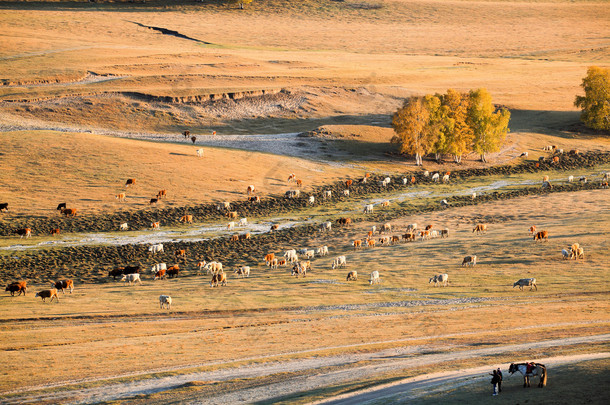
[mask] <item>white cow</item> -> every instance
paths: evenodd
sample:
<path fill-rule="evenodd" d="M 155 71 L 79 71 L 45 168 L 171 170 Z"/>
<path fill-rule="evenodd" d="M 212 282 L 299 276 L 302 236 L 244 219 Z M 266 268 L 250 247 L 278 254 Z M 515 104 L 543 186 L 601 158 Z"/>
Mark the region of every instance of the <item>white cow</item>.
<path fill-rule="evenodd" d="M 432 177 L 432 179 L 434 182 L 438 182 L 440 177 L 439 173 L 434 173 Z"/>
<path fill-rule="evenodd" d="M 373 204 L 366 204 L 364 208 L 364 213 L 366 214 L 373 213 L 374 208 Z"/>
<path fill-rule="evenodd" d="M 239 226 L 241 227 L 246 226 L 248 222 L 247 219 L 248 218 L 241 218 L 239 222 Z"/>
<path fill-rule="evenodd" d="M 121 281 L 130 283 L 128 284 L 130 285 L 135 284 L 137 281 L 141 286 L 142 284 L 140 277 L 140 274 L 136 273 L 131 273 L 133 274 L 127 274 L 122 277 Z"/>
<path fill-rule="evenodd" d="M 429 177 L 429 171 L 424 171 L 423 175 L 425 176 L 423 177 Z"/>
<path fill-rule="evenodd" d="M 335 258 L 332 263 L 331 267 L 334 271 L 334 269 L 340 267 L 344 267 L 346 264 L 346 257 L 343 255 Z"/>
<path fill-rule="evenodd" d="M 156 273 L 161 270 L 167 270 L 167 268 L 166 263 L 159 263 L 152 266 L 151 273 Z"/>
<path fill-rule="evenodd" d="M 149 247 L 149 252 L 153 253 L 153 254 L 157 253 L 164 252 L 163 248 L 163 244 L 154 244 Z"/>
<path fill-rule="evenodd" d="M 374 271 L 370 273 L 369 285 L 381 283 L 380 282 L 379 271 Z"/>
<path fill-rule="evenodd" d="M 315 251 L 313 250 L 308 250 L 305 252 L 305 256 L 307 259 L 311 259 L 315 257 Z"/>
<path fill-rule="evenodd" d="M 328 191 L 324 191 L 323 196 L 324 200 L 328 199 L 326 198 L 331 198 L 332 196 L 332 191 L 330 190 L 326 190 Z"/>
<path fill-rule="evenodd" d="M 344 196 L 345 196 L 349 197 L 350 193 L 349 189 L 345 189 L 343 192 Z"/>
<path fill-rule="evenodd" d="M 407 185 L 408 183 L 408 179 L 406 178 L 402 178 L 403 184 L 403 185 Z"/>
<path fill-rule="evenodd" d="M 243 277 L 241 278 L 248 277 L 249 277 L 250 273 L 250 267 L 248 266 L 243 266 L 238 268 L 233 272 L 239 276 L 240 275 Z"/>
<path fill-rule="evenodd" d="M 223 266 L 221 262 L 211 261 L 204 266 L 204 270 L 205 269 L 207 274 L 218 274 L 223 272 Z"/>
<path fill-rule="evenodd" d="M 204 152 L 203 148 L 199 149 L 197 151 L 197 156 L 199 157 L 203 157 L 204 153 Z"/>
<path fill-rule="evenodd" d="M 309 196 L 308 203 L 309 201 L 309 204 L 313 205 L 315 202 L 315 197 L 313 196 Z"/>
<path fill-rule="evenodd" d="M 227 229 L 230 230 L 234 229 L 235 225 L 235 222 L 231 221 L 233 222 L 229 222 L 227 226 Z"/>
<path fill-rule="evenodd" d="M 161 295 L 159 296 L 160 308 L 163 309 L 166 305 L 168 310 L 171 309 L 172 298 L 168 295 Z"/>
<path fill-rule="evenodd" d="M 417 228 L 417 224 L 415 223 L 408 225 L 406 230 L 409 231 L 415 231 Z"/>
<path fill-rule="evenodd" d="M 332 225 L 333 224 L 329 221 L 324 223 L 321 226 L 321 230 L 324 231 L 331 231 Z"/>
<path fill-rule="evenodd" d="M 291 263 L 299 261 L 298 260 L 298 258 L 297 253 L 295 249 L 290 249 L 292 250 L 287 250 L 284 255 L 287 261 Z"/>
<path fill-rule="evenodd" d="M 443 177 L 442 181 L 445 183 L 448 183 L 449 181 L 449 177 L 451 177 L 447 174 L 446 173 Z"/>
<path fill-rule="evenodd" d="M 571 174 L 568 178 L 568 182 L 570 182 L 570 183 L 574 181 L 574 176 L 572 175 Z"/>
<path fill-rule="evenodd" d="M 326 246 L 322 246 L 317 249 L 316 252 L 319 256 L 323 256 L 328 255 L 328 247 Z"/>
<path fill-rule="evenodd" d="M 128 230 L 128 223 L 124 223 L 120 224 L 120 229 L 121 231 Z"/>
<path fill-rule="evenodd" d="M 442 283 L 443 286 L 447 286 L 448 282 L 448 274 L 438 274 L 440 275 L 435 275 L 435 276 L 429 279 L 429 283 L 434 283 L 435 288 L 440 283 Z"/>

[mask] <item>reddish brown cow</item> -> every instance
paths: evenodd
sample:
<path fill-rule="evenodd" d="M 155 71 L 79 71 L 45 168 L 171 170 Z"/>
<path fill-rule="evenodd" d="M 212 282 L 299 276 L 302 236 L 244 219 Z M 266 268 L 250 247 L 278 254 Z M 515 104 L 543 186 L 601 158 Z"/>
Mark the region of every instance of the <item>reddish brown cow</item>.
<path fill-rule="evenodd" d="M 66 280 L 59 280 L 52 284 L 52 286 L 56 288 L 54 289 L 61 290 L 65 295 L 65 289 L 68 289 L 70 293 L 71 294 L 73 290 L 74 286 L 73 280 L 69 279 L 64 279 Z"/>
<path fill-rule="evenodd" d="M 297 178 L 296 183 L 297 187 L 301 187 L 302 185 L 302 180 L 298 179 Z"/>
<path fill-rule="evenodd" d="M 234 234 L 233 236 L 232 234 L 230 241 L 234 242 L 239 241 L 239 236 L 238 234 Z"/>
<path fill-rule="evenodd" d="M 30 228 L 22 228 L 24 229 L 19 229 L 15 232 L 23 238 L 25 236 L 26 238 L 31 237 L 32 229 Z"/>
<path fill-rule="evenodd" d="M 8 284 L 5 290 L 6 291 L 10 292 L 11 296 L 14 296 L 15 292 L 19 292 L 18 296 L 19 296 L 23 293 L 25 297 L 27 290 L 27 281 L 17 281 L 19 282 L 15 282 Z"/>
<path fill-rule="evenodd" d="M 353 242 L 354 250 L 355 250 L 361 247 L 362 245 L 362 241 L 360 240 L 354 240 Z"/>
<path fill-rule="evenodd" d="M 41 297 L 43 302 L 45 302 L 47 298 L 51 298 L 50 302 L 52 302 L 54 298 L 58 300 L 56 301 L 59 302 L 57 291 L 57 289 L 52 289 L 48 290 L 43 290 L 37 293 L 36 293 L 35 297 Z"/>
<path fill-rule="evenodd" d="M 155 273 L 154 280 L 161 279 L 165 279 L 166 275 L 166 271 L 165 269 L 161 269 Z"/>
<path fill-rule="evenodd" d="M 0 206 L 0 212 L 4 211 L 8 212 L 9 211 L 8 208 L 8 203 L 1 203 Z"/>
<path fill-rule="evenodd" d="M 545 230 L 538 232 L 534 235 L 534 241 L 540 240 L 543 241 L 548 241 L 548 232 Z"/>
<path fill-rule="evenodd" d="M 67 217 L 75 217 L 77 214 L 77 209 L 73 209 L 69 208 L 71 209 L 64 209 L 60 212 L 63 214 Z"/>
<path fill-rule="evenodd" d="M 340 218 L 336 220 L 337 223 L 341 225 L 350 225 L 352 221 L 351 218 Z"/>
<path fill-rule="evenodd" d="M 54 229 L 51 229 L 50 233 L 52 236 L 59 235 L 60 233 L 60 229 L 58 228 Z"/>
<path fill-rule="evenodd" d="M 427 225 L 425 228 L 425 230 L 429 230 L 433 228 L 433 225 Z"/>
<path fill-rule="evenodd" d="M 178 264 L 176 264 L 168 268 L 166 273 L 169 278 L 173 278 L 178 276 L 180 269 Z"/>
<path fill-rule="evenodd" d="M 161 199 L 167 197 L 167 194 L 165 189 L 161 190 L 159 190 L 157 196 L 158 199 Z"/>
<path fill-rule="evenodd" d="M 350 188 L 353 183 L 353 181 L 352 180 L 348 180 L 345 182 L 346 188 Z"/>
<path fill-rule="evenodd" d="M 529 230 L 530 234 L 532 234 L 536 233 L 536 226 L 534 225 L 530 227 Z"/>
<path fill-rule="evenodd" d="M 251 234 L 250 233 L 247 233 L 239 235 L 239 239 L 242 240 L 249 240 L 251 238 Z"/>
<path fill-rule="evenodd" d="M 487 225 L 481 224 L 477 224 L 473 230 L 473 233 L 486 233 L 487 229 Z"/>
<path fill-rule="evenodd" d="M 175 257 L 178 258 L 186 258 L 186 251 L 185 249 L 175 250 Z"/>
<path fill-rule="evenodd" d="M 251 196 L 253 197 L 248 197 L 248 201 L 254 203 L 260 203 L 261 200 L 259 196 Z"/>
<path fill-rule="evenodd" d="M 130 178 L 132 179 L 127 179 L 126 184 L 125 182 L 125 187 L 132 186 L 134 186 L 136 183 L 136 179 Z"/>
<path fill-rule="evenodd" d="M 211 287 L 216 287 L 220 285 L 224 287 L 227 283 L 226 273 L 217 273 L 219 274 L 214 274 L 210 283 Z"/>

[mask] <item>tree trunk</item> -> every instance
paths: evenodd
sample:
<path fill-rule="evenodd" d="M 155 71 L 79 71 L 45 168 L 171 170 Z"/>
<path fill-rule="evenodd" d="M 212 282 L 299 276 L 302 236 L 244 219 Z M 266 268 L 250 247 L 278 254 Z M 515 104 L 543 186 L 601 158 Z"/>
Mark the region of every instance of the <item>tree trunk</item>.
<path fill-rule="evenodd" d="M 485 163 L 487 163 L 487 158 L 486 160 L 485 152 L 481 153 L 481 161 Z"/>
<path fill-rule="evenodd" d="M 441 160 L 441 153 L 435 153 L 435 159 L 437 163 Z"/>
<path fill-rule="evenodd" d="M 240 5 L 240 9 L 244 10 L 242 9 L 244 9 L 244 4 L 243 3 L 239 3 Z"/>
<path fill-rule="evenodd" d="M 416 166 L 421 166 L 422 164 L 422 159 L 420 154 L 418 153 L 415 154 Z"/>
<path fill-rule="evenodd" d="M 461 164 L 461 157 L 462 159 L 461 155 L 454 155 L 454 162 L 459 164 L 460 162 Z"/>

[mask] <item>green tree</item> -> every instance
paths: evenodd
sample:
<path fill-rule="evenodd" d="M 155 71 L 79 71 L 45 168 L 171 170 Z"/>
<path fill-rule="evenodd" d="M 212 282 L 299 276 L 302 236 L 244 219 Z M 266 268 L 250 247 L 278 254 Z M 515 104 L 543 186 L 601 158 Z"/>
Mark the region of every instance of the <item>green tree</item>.
<path fill-rule="evenodd" d="M 480 88 L 469 92 L 469 103 L 467 115 L 467 121 L 469 126 L 473 132 L 473 150 L 481 155 L 481 161 L 486 162 L 486 153 L 496 152 L 499 151 L 504 141 L 509 130 L 508 125 L 510 118 L 510 112 L 503 108 L 496 112 L 492 102 L 491 94 L 484 88 Z"/>
<path fill-rule="evenodd" d="M 444 126 L 442 130 L 446 139 L 446 145 L 447 153 L 453 154 L 455 163 L 460 163 L 463 155 L 471 151 L 473 136 L 473 132 L 466 121 L 469 103 L 469 99 L 466 94 L 460 93 L 452 89 L 448 89 L 446 94 L 442 96 L 441 101 L 444 110 L 443 114 L 447 117 L 443 121 Z"/>
<path fill-rule="evenodd" d="M 392 122 L 392 126 L 395 132 L 395 136 L 391 139 L 393 143 L 398 143 L 400 153 L 415 154 L 416 165 L 422 166 L 422 156 L 429 152 L 433 143 L 428 126 L 430 113 L 423 98 L 419 97 L 412 97 L 404 101 L 403 106 L 393 115 Z"/>
<path fill-rule="evenodd" d="M 583 79 L 582 86 L 585 92 L 585 96 L 576 96 L 575 105 L 583 110 L 580 119 L 587 127 L 600 130 L 610 130 L 610 70 L 593 66 L 587 70 L 587 76 Z"/>

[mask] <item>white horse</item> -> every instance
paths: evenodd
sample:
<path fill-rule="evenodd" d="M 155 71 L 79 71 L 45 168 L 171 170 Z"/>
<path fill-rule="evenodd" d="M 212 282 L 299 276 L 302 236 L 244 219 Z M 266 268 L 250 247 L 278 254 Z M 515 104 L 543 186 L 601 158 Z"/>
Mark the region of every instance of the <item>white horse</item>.
<path fill-rule="evenodd" d="M 528 368 L 526 363 L 512 363 L 509 368 L 509 372 L 511 375 L 517 371 L 521 373 L 524 377 L 524 387 L 530 387 L 530 377 L 536 376 L 540 376 L 540 380 L 538 386 L 541 388 L 546 386 L 547 382 L 547 373 L 546 366 L 542 364 L 538 363 L 533 363 L 533 368 L 532 366 L 528 373 Z"/>

